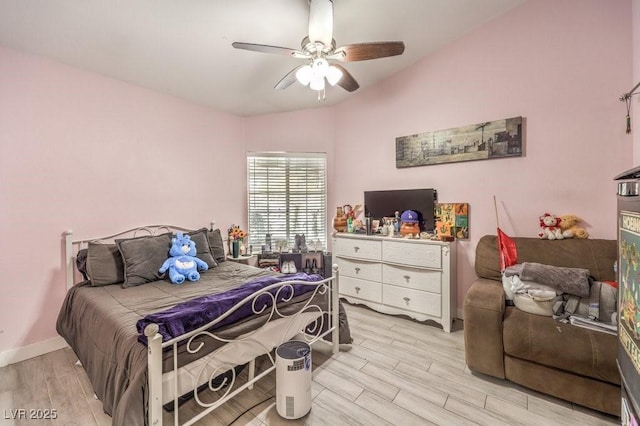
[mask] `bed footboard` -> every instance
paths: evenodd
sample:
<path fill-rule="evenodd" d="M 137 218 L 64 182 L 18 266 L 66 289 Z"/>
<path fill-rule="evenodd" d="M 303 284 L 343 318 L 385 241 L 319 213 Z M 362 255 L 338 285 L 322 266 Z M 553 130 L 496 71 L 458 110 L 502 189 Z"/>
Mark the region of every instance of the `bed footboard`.
<path fill-rule="evenodd" d="M 172 401 L 174 408 L 174 425 L 191 425 L 244 390 L 252 388 L 254 383 L 260 380 L 275 369 L 275 360 L 272 351 L 279 345 L 295 337 L 303 339 L 311 345 L 320 342 L 330 344 L 333 355 L 339 351 L 339 314 L 338 267 L 334 264 L 332 277 L 317 282 L 287 281 L 270 285 L 245 298 L 216 320 L 186 334 L 164 342 L 156 324 L 148 324 L 143 331 L 147 338 L 148 354 L 148 424 L 154 426 L 163 425 L 163 405 Z M 265 319 L 258 328 L 231 339 L 215 329 L 218 324 L 248 303 L 255 315 Z M 284 309 L 277 301 L 290 302 L 284 294 L 293 294 L 293 285 L 300 283 L 314 286 L 309 298 L 293 311 Z M 223 346 L 186 365 L 179 363 L 179 347 L 191 354 L 196 354 L 204 348 L 206 339 L 210 339 Z M 180 422 L 179 397 L 191 392 L 200 412 L 187 420 Z M 239 381 L 234 367 L 249 363 L 248 380 Z M 255 372 L 255 359 L 265 354 L 266 364 L 259 372 Z M 172 366 L 168 371 L 162 360 L 167 351 L 171 351 Z M 226 373 L 224 380 L 213 380 Z M 272 303 L 263 303 L 269 298 Z"/>

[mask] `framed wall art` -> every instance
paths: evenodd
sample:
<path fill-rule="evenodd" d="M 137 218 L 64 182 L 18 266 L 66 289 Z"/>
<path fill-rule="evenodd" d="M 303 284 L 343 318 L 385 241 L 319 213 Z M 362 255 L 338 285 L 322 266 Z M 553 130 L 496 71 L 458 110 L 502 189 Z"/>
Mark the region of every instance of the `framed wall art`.
<path fill-rule="evenodd" d="M 411 135 L 396 138 L 396 168 L 403 168 L 457 162 L 523 156 L 523 140 L 522 117 L 514 117 L 455 128 Z"/>
<path fill-rule="evenodd" d="M 469 203 L 438 203 L 435 208 L 436 224 L 436 233 L 440 238 L 445 237 L 451 237 L 459 239 L 469 239 Z"/>

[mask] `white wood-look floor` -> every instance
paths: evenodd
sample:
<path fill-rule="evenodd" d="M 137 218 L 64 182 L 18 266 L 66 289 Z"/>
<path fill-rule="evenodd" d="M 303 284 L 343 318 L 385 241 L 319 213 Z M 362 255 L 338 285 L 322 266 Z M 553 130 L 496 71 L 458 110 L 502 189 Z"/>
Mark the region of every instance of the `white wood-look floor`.
<path fill-rule="evenodd" d="M 278 416 L 275 406 L 275 371 L 250 391 L 245 391 L 227 404 L 201 420 L 202 425 L 416 425 L 592 425 L 619 425 L 619 419 L 559 400 L 502 380 L 472 374 L 465 366 L 462 321 L 457 321 L 451 334 L 444 333 L 439 326 L 381 314 L 363 307 L 345 304 L 354 341 L 354 345 L 343 345 L 338 356 L 330 357 L 330 351 L 313 349 L 312 410 L 300 420 L 284 420 Z M 0 368 L 0 425 L 111 425 L 111 418 L 102 411 L 101 403 L 95 399 L 84 370 L 74 364 L 77 359 L 69 348 Z M 34 420 L 28 421 L 12 420 L 12 411 L 21 408 L 57 409 L 58 419 L 54 421 Z M 181 416 L 191 417 L 193 407 L 190 402 L 181 407 Z M 165 423 L 170 425 L 171 416 L 165 412 Z"/>

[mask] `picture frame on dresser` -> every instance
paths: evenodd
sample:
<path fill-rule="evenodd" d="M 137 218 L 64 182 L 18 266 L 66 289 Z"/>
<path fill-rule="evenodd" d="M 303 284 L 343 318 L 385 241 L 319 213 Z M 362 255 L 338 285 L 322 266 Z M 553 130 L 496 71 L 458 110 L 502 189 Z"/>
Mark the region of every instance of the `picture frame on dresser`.
<path fill-rule="evenodd" d="M 450 332 L 456 313 L 456 243 L 430 240 L 397 238 L 340 233 L 335 233 L 333 239 L 333 263 L 338 265 L 341 279 L 340 296 L 351 303 L 365 305 L 379 312 L 395 315 L 405 315 L 418 321 L 432 320 L 441 325 L 445 332 Z"/>

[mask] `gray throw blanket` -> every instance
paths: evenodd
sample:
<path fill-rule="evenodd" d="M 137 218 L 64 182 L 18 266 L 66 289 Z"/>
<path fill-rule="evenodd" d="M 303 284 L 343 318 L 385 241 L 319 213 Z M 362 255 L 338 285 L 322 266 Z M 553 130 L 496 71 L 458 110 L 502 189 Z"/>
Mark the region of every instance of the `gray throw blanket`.
<path fill-rule="evenodd" d="M 588 269 L 560 267 L 530 262 L 526 262 L 511 266 L 505 269 L 505 276 L 518 275 L 522 281 L 532 281 L 552 287 L 563 293 L 567 293 L 581 297 L 589 297 L 591 280 L 590 273 Z"/>

